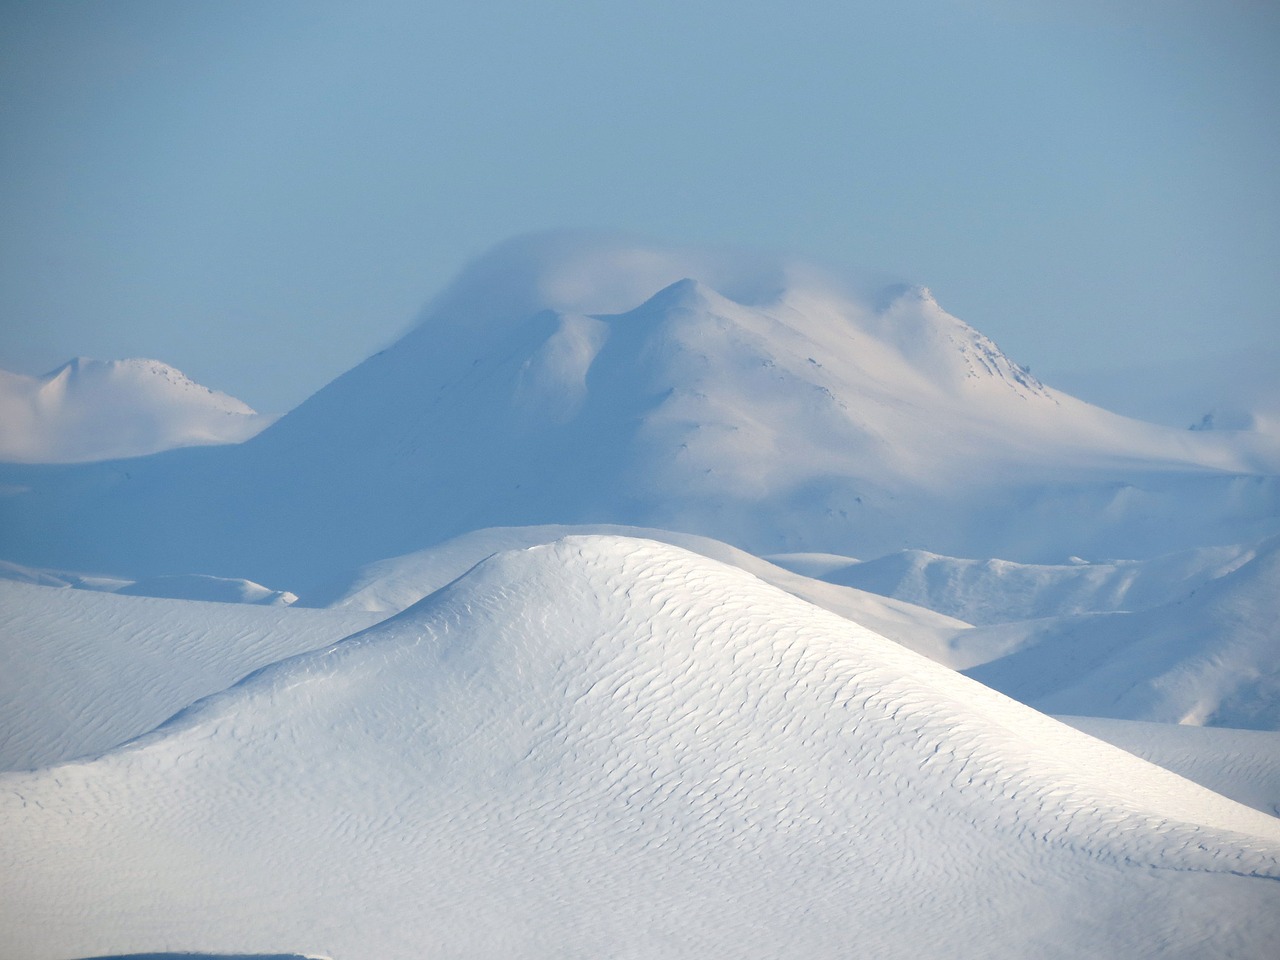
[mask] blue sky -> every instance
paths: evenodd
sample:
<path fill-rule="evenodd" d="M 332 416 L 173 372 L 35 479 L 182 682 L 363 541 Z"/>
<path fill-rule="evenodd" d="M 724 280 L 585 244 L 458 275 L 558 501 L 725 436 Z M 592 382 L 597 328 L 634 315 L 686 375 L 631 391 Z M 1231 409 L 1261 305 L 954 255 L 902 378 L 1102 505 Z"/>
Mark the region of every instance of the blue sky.
<path fill-rule="evenodd" d="M 945 307 L 996 339 L 1012 357 L 1063 388 L 1130 367 L 1184 369 L 1208 358 L 1277 348 L 1280 243 L 1280 15 L 1266 2 L 933 0 L 886 3 L 660 2 L 276 3 L 186 2 L 0 3 L 0 163 L 0 367 L 38 374 L 73 356 L 155 356 L 268 412 L 286 409 L 405 330 L 420 307 L 467 261 L 510 235 L 560 226 L 617 229 L 665 241 L 787 252 L 931 287 Z"/>

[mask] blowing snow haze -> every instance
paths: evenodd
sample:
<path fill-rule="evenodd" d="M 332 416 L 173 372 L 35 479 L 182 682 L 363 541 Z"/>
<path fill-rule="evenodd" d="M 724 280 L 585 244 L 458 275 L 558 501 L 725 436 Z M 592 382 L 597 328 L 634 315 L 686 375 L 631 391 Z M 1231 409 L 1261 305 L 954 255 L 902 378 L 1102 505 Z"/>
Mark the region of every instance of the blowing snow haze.
<path fill-rule="evenodd" d="M 19 960 L 153 955 L 157 950 L 403 960 L 425 956 L 706 958 L 999 957 L 1271 958 L 1280 922 L 1280 438 L 1261 429 L 1177 430 L 1116 415 L 1044 384 L 920 286 L 866 287 L 799 262 L 557 234 L 509 241 L 475 262 L 428 305 L 412 330 L 249 438 L 208 433 L 209 421 L 263 427 L 251 410 L 154 362 L 76 363 L 45 378 L 8 380 L 6 404 L 24 413 L 0 478 L 0 938 Z M 118 447 L 142 424 L 155 452 Z"/>

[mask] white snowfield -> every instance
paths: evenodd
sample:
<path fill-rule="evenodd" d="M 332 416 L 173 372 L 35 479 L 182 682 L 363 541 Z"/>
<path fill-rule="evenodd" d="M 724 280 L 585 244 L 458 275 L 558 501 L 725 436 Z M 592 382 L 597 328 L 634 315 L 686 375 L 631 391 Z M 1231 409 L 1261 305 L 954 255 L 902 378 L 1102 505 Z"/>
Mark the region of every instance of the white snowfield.
<path fill-rule="evenodd" d="M 1280 817 L 1280 732 L 1206 727 L 1089 717 L 1059 716 L 1060 720 L 1082 731 L 1211 788 L 1216 792 L 1267 813 Z"/>
<path fill-rule="evenodd" d="M 285 660 L 186 710 L 154 732 L 98 759 L 0 777 L 0 940 L 14 960 L 42 960 L 156 950 L 320 953 L 345 960 L 445 957 L 1083 957 L 1273 957 L 1280 925 L 1280 822 L 1069 728 L 841 618 L 725 565 L 664 544 L 593 535 L 498 555 L 393 618 L 324 650 Z M 218 609 L 292 616 L 304 611 L 222 606 Z"/>
<path fill-rule="evenodd" d="M 77 358 L 43 376 L 32 377 L 0 370 L 0 461 L 24 463 L 75 463 L 142 456 L 177 447 L 238 443 L 251 437 L 273 422 L 275 417 L 261 415 L 237 399 L 197 384 L 172 367 L 155 360 L 137 359 L 106 361 Z"/>
<path fill-rule="evenodd" d="M 257 668 L 289 656 L 326 646 L 381 619 L 381 615 L 355 611 L 328 611 L 125 596 L 86 590 L 61 589 L 0 580 L 0 770 L 29 769 L 104 751 L 149 730 L 192 701 L 222 689 Z"/>

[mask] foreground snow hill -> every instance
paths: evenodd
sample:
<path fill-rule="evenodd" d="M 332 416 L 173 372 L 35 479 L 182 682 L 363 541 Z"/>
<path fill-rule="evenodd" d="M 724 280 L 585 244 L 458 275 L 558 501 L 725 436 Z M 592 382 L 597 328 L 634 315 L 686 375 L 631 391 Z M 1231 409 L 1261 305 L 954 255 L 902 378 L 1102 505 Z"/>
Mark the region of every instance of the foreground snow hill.
<path fill-rule="evenodd" d="M 406 553 L 482 527 L 560 523 L 620 523 L 708 535 L 759 554 L 803 550 L 875 556 L 908 547 L 958 555 L 1061 562 L 1071 555 L 1141 557 L 1208 544 L 1242 542 L 1280 530 L 1276 509 L 1280 452 L 1275 438 L 1248 432 L 1175 430 L 1121 418 L 1044 386 L 920 287 L 865 293 L 802 266 L 707 257 L 608 239 L 580 242 L 535 237 L 504 246 L 477 262 L 428 307 L 417 329 L 339 378 L 257 437 L 236 447 L 171 452 L 127 467 L 1 471 L 0 521 L 11 533 L 11 560 L 37 566 L 109 570 L 133 577 L 189 571 L 254 580 L 303 595 L 340 569 Z"/>
<path fill-rule="evenodd" d="M 75 463 L 142 456 L 177 447 L 239 443 L 260 432 L 276 418 L 259 414 L 235 398 L 197 384 L 172 367 L 155 360 L 133 359 L 106 361 L 78 358 L 38 378 L 0 370 L 0 461 L 27 463 Z"/>
<path fill-rule="evenodd" d="M 15 960 L 37 960 L 158 950 L 322 953 L 348 960 L 459 956 L 780 957 L 1270 957 L 1280 929 L 1280 823 L 1066 727 L 855 625 L 720 564 L 659 543 L 590 536 L 497 556 L 393 618 L 328 649 L 281 662 L 188 709 L 151 734 L 98 759 L 0 778 L 0 937 Z"/>

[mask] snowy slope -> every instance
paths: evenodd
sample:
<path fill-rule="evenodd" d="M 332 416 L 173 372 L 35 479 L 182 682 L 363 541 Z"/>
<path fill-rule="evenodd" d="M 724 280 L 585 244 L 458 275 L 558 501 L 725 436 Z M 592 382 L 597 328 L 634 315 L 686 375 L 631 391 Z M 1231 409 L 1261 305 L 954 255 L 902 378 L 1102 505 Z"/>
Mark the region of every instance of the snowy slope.
<path fill-rule="evenodd" d="M 967 674 L 1045 712 L 1201 725 L 1280 730 L 1280 632 L 1277 628 L 1277 599 L 1280 595 L 1280 538 L 1271 538 L 1233 572 L 1207 582 L 1180 600 L 1138 612 L 1054 618 L 978 628 L 956 636 L 957 658 L 973 657 Z"/>
<path fill-rule="evenodd" d="M 177 451 L 127 470 L 0 471 L 0 521 L 13 532 L 9 559 L 38 566 L 107 569 L 134 577 L 194 570 L 269 583 L 302 595 L 341 569 L 406 553 L 483 526 L 619 522 L 696 533 L 760 553 L 813 550 L 872 557 L 907 547 L 957 555 L 1049 562 L 1076 555 L 1141 557 L 1208 544 L 1238 542 L 1279 531 L 1280 445 L 1263 435 L 1168 429 L 1121 418 L 1045 387 L 918 287 L 869 297 L 796 264 L 719 262 L 655 248 L 602 241 L 588 247 L 527 240 L 484 257 L 428 308 L 419 326 L 397 343 L 348 372 L 248 443 L 214 450 Z M 181 539 L 148 536 L 152 522 L 184 533 Z"/>
<path fill-rule="evenodd" d="M 145 732 L 197 698 L 216 692 L 254 669 L 290 655 L 322 647 L 380 619 L 380 615 L 353 611 L 323 611 L 125 596 L 0 581 L 0 769 L 26 769 L 103 751 Z"/>
<path fill-rule="evenodd" d="M 96 761 L 0 778 L 0 937 L 17 960 L 161 949 L 322 952 L 346 960 L 454 957 L 951 957 L 1269 957 L 1280 931 L 1280 824 L 1014 703 L 863 629 L 720 564 L 663 545 L 585 537 L 496 557 L 389 621 L 324 651 L 284 661 L 195 706 L 150 735 Z"/>
<path fill-rule="evenodd" d="M 297 600 L 296 594 L 280 591 L 240 578 L 226 578 L 197 574 L 175 574 L 158 576 L 135 581 L 124 578 L 24 566 L 7 561 L 0 561 L 0 579 L 53 587 L 112 592 L 128 596 L 145 596 L 232 603 L 246 603 L 270 605 L 287 605 Z"/>
<path fill-rule="evenodd" d="M 1021 564 L 999 559 L 976 560 L 948 557 L 917 550 L 902 551 L 864 562 L 831 557 L 820 560 L 801 555 L 776 557 L 778 563 L 833 583 L 850 586 L 919 605 L 979 625 L 1075 614 L 1139 610 L 1181 599 L 1203 584 L 1233 571 L 1256 555 L 1257 544 L 1199 548 L 1145 560 L 1083 561 L 1065 564 Z"/>
<path fill-rule="evenodd" d="M 305 605 L 387 613 L 397 613 L 453 580 L 480 561 L 497 552 L 549 543 L 570 535 L 605 535 L 643 538 L 677 546 L 746 571 L 776 587 L 841 616 L 949 666 L 953 638 L 971 625 L 908 603 L 800 576 L 721 542 L 702 537 L 659 530 L 608 525 L 551 525 L 547 526 L 495 528 L 471 532 L 438 545 L 414 553 L 379 561 L 344 575 L 304 600 Z"/>
<path fill-rule="evenodd" d="M 142 359 L 105 361 L 77 358 L 41 377 L 31 377 L 0 370 L 0 461 L 31 463 L 71 463 L 141 456 L 176 447 L 238 443 L 258 433 L 276 418 L 260 415 L 238 400 L 196 384 L 177 370 L 159 361 Z"/>
<path fill-rule="evenodd" d="M 1272 815 L 1280 816 L 1280 732 L 1202 727 L 1089 717 L 1062 716 L 1057 718 L 1090 735 L 1105 741 L 1207 787 L 1218 793 Z"/>
<path fill-rule="evenodd" d="M 28 768 L 105 750 L 141 733 L 196 699 L 213 693 L 254 669 L 283 656 L 320 647 L 416 602 L 498 551 L 550 542 L 569 533 L 608 533 L 668 541 L 745 569 L 785 590 L 894 639 L 940 662 L 948 662 L 951 636 L 969 627 L 957 621 L 901 602 L 800 577 L 713 540 L 659 531 L 612 528 L 541 527 L 481 530 L 433 548 L 370 565 L 331 587 L 339 596 L 309 598 L 311 606 L 322 600 L 331 610 L 297 610 L 281 615 L 221 608 L 206 603 L 138 602 L 128 596 L 157 596 L 168 585 L 182 598 L 270 604 L 280 596 L 257 585 L 200 578 L 164 578 L 133 584 L 21 568 L 7 571 L 10 580 L 25 572 L 27 580 L 0 584 L 0 669 L 0 769 Z M 74 586 L 113 592 L 112 598 L 88 598 L 78 590 L 48 588 Z"/>

